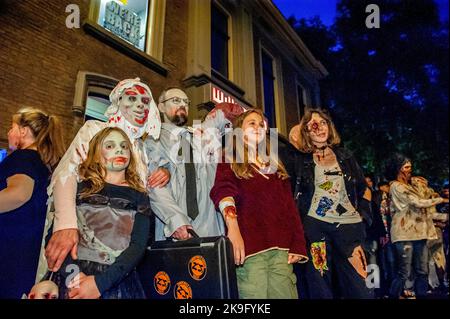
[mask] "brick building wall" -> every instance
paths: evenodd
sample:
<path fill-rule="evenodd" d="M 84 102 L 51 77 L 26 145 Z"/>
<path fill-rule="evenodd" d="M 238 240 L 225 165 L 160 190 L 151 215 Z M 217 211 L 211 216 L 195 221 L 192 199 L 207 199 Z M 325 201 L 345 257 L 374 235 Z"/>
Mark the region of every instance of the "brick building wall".
<path fill-rule="evenodd" d="M 88 16 L 90 0 L 51 1 L 39 0 L 18 1 L 14 0 L 5 0 L 0 3 L 0 147 L 7 147 L 7 132 L 10 126 L 12 114 L 25 105 L 36 107 L 61 117 L 65 129 L 63 135 L 69 144 L 81 123 L 72 112 L 75 86 L 77 73 L 81 70 L 97 73 L 119 79 L 139 77 L 150 86 L 155 100 L 166 86 L 180 85 L 181 80 L 185 77 L 186 61 L 187 35 L 184 31 L 187 26 L 187 0 L 167 0 L 163 56 L 163 63 L 168 69 L 167 77 L 163 76 L 126 55 L 117 51 L 98 39 L 88 34 L 81 28 L 70 29 L 66 27 L 66 5 L 74 3 L 80 7 L 81 24 Z"/>

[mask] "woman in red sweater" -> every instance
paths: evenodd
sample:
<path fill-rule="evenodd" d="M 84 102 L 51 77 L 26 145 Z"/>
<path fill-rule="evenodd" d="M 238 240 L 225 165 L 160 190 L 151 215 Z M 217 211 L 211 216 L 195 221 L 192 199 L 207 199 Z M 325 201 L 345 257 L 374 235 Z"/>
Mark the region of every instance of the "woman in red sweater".
<path fill-rule="evenodd" d="M 237 268 L 237 275 L 240 298 L 265 299 L 281 298 L 286 299 L 297 299 L 296 278 L 293 272 L 293 263 L 308 261 L 302 224 L 293 199 L 286 170 L 270 147 L 269 142 L 266 138 L 266 127 L 262 112 L 258 110 L 250 110 L 236 118 L 233 135 L 236 139 L 227 139 L 233 146 L 225 148 L 225 162 L 218 165 L 215 182 L 210 194 L 215 205 L 223 214 L 227 227 L 227 234 L 233 246 L 234 257 Z"/>

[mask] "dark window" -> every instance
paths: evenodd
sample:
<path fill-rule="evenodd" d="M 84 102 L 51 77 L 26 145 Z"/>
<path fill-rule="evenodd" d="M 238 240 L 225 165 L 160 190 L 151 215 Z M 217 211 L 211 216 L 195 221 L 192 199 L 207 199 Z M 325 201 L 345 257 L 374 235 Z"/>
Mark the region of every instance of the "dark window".
<path fill-rule="evenodd" d="M 213 69 L 221 74 L 228 79 L 228 43 L 229 39 L 228 32 L 228 16 L 213 3 L 211 6 L 211 65 Z"/>
<path fill-rule="evenodd" d="M 275 95 L 274 84 L 275 78 L 273 70 L 273 59 L 266 53 L 262 50 L 262 61 L 263 79 L 264 101 L 264 111 L 267 118 L 269 122 L 269 127 L 276 127 L 275 106 Z"/>
<path fill-rule="evenodd" d="M 303 88 L 299 85 L 297 85 L 297 89 L 298 105 L 299 114 L 300 118 L 304 115 L 305 104 L 304 97 L 304 92 Z"/>

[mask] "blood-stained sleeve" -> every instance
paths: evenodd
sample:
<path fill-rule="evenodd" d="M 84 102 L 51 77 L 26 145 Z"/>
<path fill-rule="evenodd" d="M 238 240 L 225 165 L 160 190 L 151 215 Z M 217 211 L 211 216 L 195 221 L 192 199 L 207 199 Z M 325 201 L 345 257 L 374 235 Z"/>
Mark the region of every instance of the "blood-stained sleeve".
<path fill-rule="evenodd" d="M 63 229 L 77 228 L 77 220 L 75 207 L 76 205 L 75 200 L 77 185 L 79 180 L 78 171 L 78 167 L 81 162 L 86 159 L 89 147 L 89 143 L 95 134 L 108 125 L 99 121 L 87 121 L 80 129 L 57 167 L 53 173 L 51 181 L 47 190 L 49 197 L 53 196 L 54 208 L 54 221 L 53 232 Z"/>
<path fill-rule="evenodd" d="M 217 167 L 215 182 L 210 192 L 210 196 L 215 206 L 216 210 L 219 210 L 219 205 L 221 201 L 225 198 L 230 197 L 237 201 L 239 192 L 238 180 L 235 175 L 230 166 L 230 163 L 219 163 Z"/>
<path fill-rule="evenodd" d="M 392 196 L 394 196 L 400 200 L 396 203 L 401 203 L 405 205 L 410 205 L 414 206 L 418 208 L 428 208 L 438 204 L 442 203 L 443 199 L 439 197 L 437 198 L 425 199 L 421 199 L 420 197 L 405 186 L 398 182 L 391 186 L 390 192 Z"/>

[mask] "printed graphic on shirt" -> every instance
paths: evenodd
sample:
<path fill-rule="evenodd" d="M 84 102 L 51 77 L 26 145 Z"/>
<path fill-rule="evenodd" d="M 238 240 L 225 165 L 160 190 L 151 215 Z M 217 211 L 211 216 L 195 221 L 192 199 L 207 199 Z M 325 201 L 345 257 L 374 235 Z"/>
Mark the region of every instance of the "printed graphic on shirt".
<path fill-rule="evenodd" d="M 177 282 L 174 288 L 174 295 L 175 299 L 192 299 L 192 290 L 190 286 L 187 282 L 183 281 L 178 281 L 180 282 Z"/>
<path fill-rule="evenodd" d="M 155 275 L 154 280 L 154 287 L 158 294 L 163 295 L 164 295 L 169 291 L 171 284 L 170 278 L 168 274 L 164 271 L 160 271 Z"/>
<path fill-rule="evenodd" d="M 325 216 L 327 211 L 331 209 L 333 204 L 334 203 L 332 199 L 326 197 L 322 197 L 319 202 L 316 212 L 316 214 L 322 217 L 324 217 Z"/>
<path fill-rule="evenodd" d="M 188 270 L 191 277 L 195 280 L 202 280 L 206 275 L 207 269 L 207 265 L 205 259 L 201 256 L 200 255 L 196 255 L 189 260 L 188 266 Z"/>
<path fill-rule="evenodd" d="M 336 208 L 336 212 L 340 215 L 341 215 L 347 212 L 347 209 L 345 207 L 340 204 L 338 204 Z"/>
<path fill-rule="evenodd" d="M 324 271 L 328 269 L 326 255 L 326 244 L 323 240 L 322 242 L 315 242 L 311 244 L 311 246 L 310 250 L 314 267 L 320 272 L 321 276 L 323 276 Z"/>
<path fill-rule="evenodd" d="M 331 181 L 327 181 L 319 185 L 320 188 L 326 191 L 329 191 L 333 186 L 333 182 Z"/>

